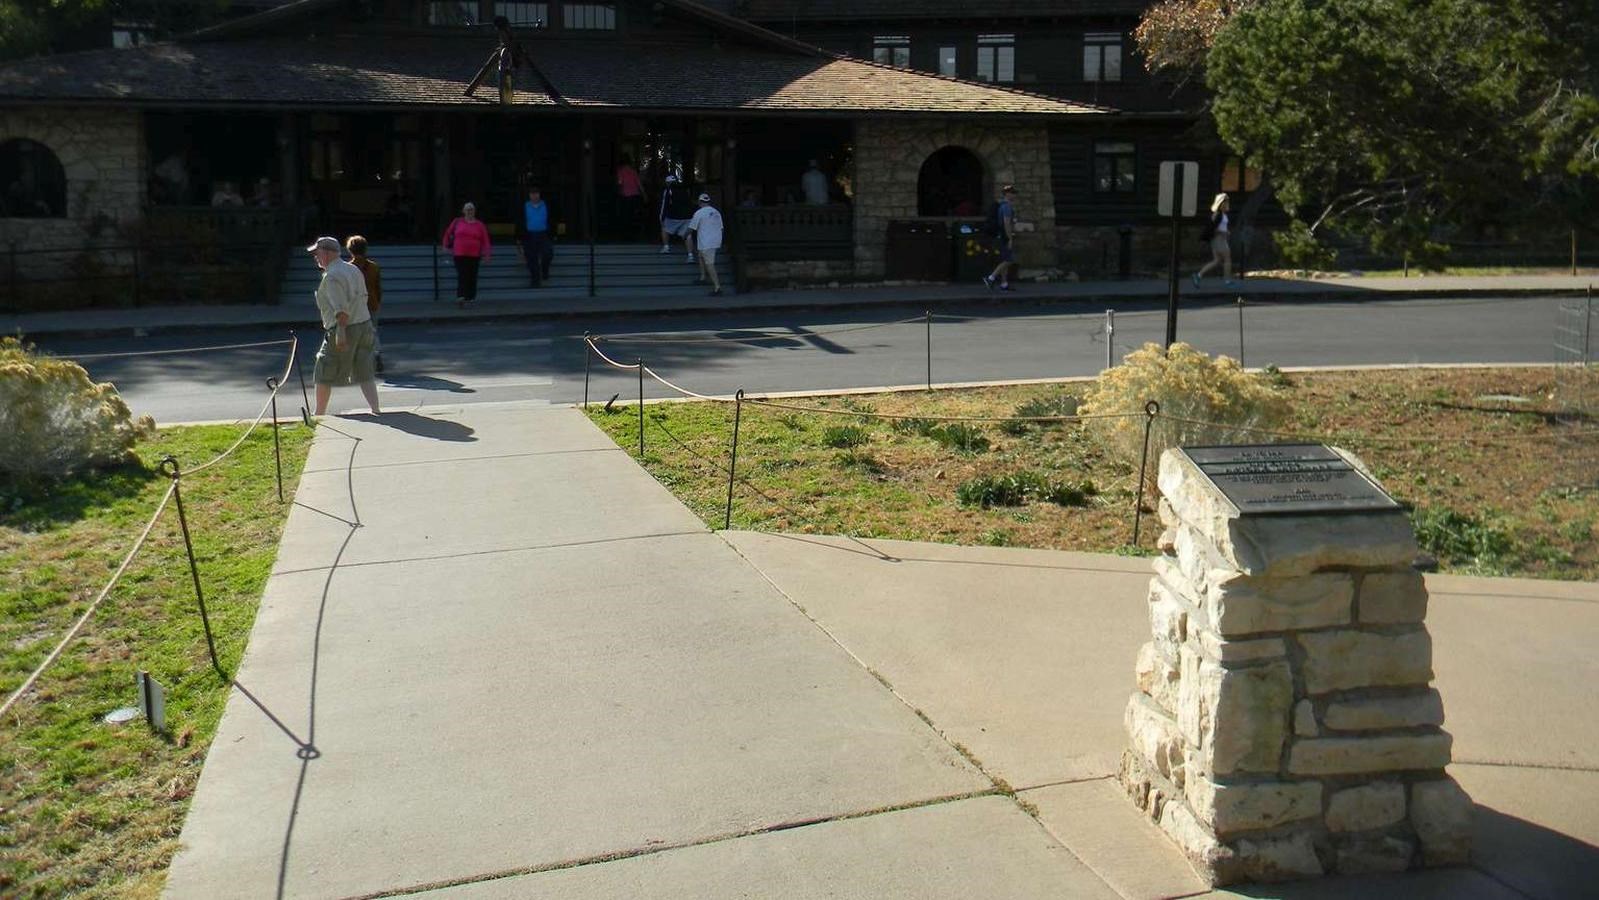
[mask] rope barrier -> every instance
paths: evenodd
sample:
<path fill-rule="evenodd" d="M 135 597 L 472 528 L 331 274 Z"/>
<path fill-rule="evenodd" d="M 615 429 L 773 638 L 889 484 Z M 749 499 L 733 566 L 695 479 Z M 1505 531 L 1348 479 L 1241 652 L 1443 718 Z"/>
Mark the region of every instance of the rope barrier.
<path fill-rule="evenodd" d="M 192 475 L 212 467 L 234 453 L 253 432 L 272 407 L 282 384 L 286 382 L 293 368 L 296 357 L 298 339 L 296 335 L 288 341 L 293 345 L 281 378 L 273 380 L 268 399 L 263 405 L 260 411 L 242 435 L 225 451 L 203 464 L 188 469 L 184 474 Z"/>
<path fill-rule="evenodd" d="M 182 354 L 272 346 L 287 344 L 298 338 L 280 340 L 189 348 L 181 348 L 165 350 L 135 351 L 76 355 L 71 357 L 75 361 L 101 359 Z"/>
<path fill-rule="evenodd" d="M 1416 438 L 1391 438 L 1357 435 L 1349 432 L 1342 437 L 1285 431 L 1202 420 L 1159 413 L 1157 418 L 1180 423 L 1318 443 L 1334 443 L 1338 441 L 1374 443 L 1394 445 L 1457 444 L 1492 443 L 1549 440 L 1564 440 L 1599 435 L 1599 429 L 1586 429 L 1564 434 L 1554 433 L 1519 435 Z"/>
<path fill-rule="evenodd" d="M 773 408 L 840 416 L 897 420 L 912 420 L 946 422 L 970 421 L 975 422 L 1066 422 L 1105 419 L 1136 418 L 1144 416 L 1144 412 L 1064 415 L 1052 416 L 946 416 L 893 414 L 788 404 L 746 397 L 744 402 Z"/>
<path fill-rule="evenodd" d="M 116 586 L 138 552 L 143 546 L 157 521 L 174 494 L 176 483 L 170 485 L 138 537 L 110 579 L 54 649 L 0 707 L 0 717 L 10 710 L 32 687 L 43 673 L 58 659 L 66 647 L 78 634 L 112 589 Z"/>
<path fill-rule="evenodd" d="M 657 381 L 669 388 L 689 397 L 706 401 L 721 402 L 731 402 L 732 398 L 712 396 L 698 393 L 679 386 L 661 376 L 648 366 L 643 366 L 644 372 Z"/>
<path fill-rule="evenodd" d="M 586 336 L 584 339 L 590 348 L 603 361 L 615 368 L 626 370 L 632 370 L 640 368 L 642 364 L 622 364 L 615 361 L 599 350 L 595 343 L 593 338 Z"/>
<path fill-rule="evenodd" d="M 733 343 L 782 339 L 799 339 L 816 336 L 824 336 L 870 330 L 904 324 L 925 322 L 925 315 L 887 322 L 819 330 L 809 330 L 798 332 L 752 332 L 736 336 L 697 338 L 659 338 L 600 335 L 592 336 L 592 340 L 614 343 L 649 344 L 678 344 Z"/>

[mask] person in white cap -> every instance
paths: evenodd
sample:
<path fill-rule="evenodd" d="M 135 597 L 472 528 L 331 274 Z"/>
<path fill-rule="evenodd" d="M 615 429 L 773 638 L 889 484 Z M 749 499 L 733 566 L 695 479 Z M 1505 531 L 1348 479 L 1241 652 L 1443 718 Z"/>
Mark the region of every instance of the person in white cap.
<path fill-rule="evenodd" d="M 687 226 L 698 255 L 701 276 L 695 283 L 703 284 L 708 279 L 712 286 L 711 296 L 722 296 L 722 291 L 716 269 L 716 256 L 723 240 L 723 222 L 721 214 L 711 204 L 711 197 L 706 193 L 701 193 L 698 197 L 699 208 L 690 220 Z"/>
<path fill-rule="evenodd" d="M 665 179 L 658 215 L 661 227 L 661 254 L 670 253 L 670 241 L 673 236 L 685 236 L 687 224 L 693 213 L 691 195 L 687 187 L 681 184 L 675 174 L 668 174 Z M 692 262 L 692 250 L 689 254 Z"/>
<path fill-rule="evenodd" d="M 808 169 L 801 177 L 801 185 L 807 205 L 826 205 L 829 201 L 829 185 L 827 177 L 820 169 L 817 160 L 813 159 L 808 162 Z"/>
<path fill-rule="evenodd" d="M 373 414 L 380 414 L 374 367 L 374 332 L 367 303 L 367 293 L 364 276 L 358 268 L 341 258 L 341 247 L 336 238 L 326 236 L 318 238 L 307 250 L 324 273 L 314 294 L 324 331 L 324 338 L 315 358 L 315 415 L 324 416 L 333 386 L 354 383 L 359 386 Z"/>

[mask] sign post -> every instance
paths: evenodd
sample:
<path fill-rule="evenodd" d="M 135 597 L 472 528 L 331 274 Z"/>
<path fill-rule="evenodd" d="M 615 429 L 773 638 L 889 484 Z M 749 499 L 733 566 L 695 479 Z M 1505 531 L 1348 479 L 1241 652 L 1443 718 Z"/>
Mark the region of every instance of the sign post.
<path fill-rule="evenodd" d="M 1169 272 L 1167 325 L 1165 346 L 1169 349 L 1170 345 L 1176 341 L 1177 317 L 1179 290 L 1179 217 L 1191 217 L 1196 214 L 1198 189 L 1198 163 L 1193 161 L 1163 161 L 1160 165 L 1159 189 L 1157 209 L 1159 215 L 1169 217 L 1171 228 L 1171 248 Z"/>

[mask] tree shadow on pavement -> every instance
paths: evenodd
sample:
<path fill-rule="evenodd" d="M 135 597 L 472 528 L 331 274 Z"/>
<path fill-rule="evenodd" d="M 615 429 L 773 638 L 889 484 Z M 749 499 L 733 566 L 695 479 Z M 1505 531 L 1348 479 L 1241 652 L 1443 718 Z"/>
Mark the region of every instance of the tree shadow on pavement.
<path fill-rule="evenodd" d="M 435 391 L 445 391 L 453 393 L 477 393 L 474 389 L 470 388 L 459 382 L 434 376 L 418 375 L 393 375 L 384 377 L 379 384 L 380 389 L 385 387 Z"/>
<path fill-rule="evenodd" d="M 422 437 L 443 441 L 460 442 L 476 442 L 474 429 L 462 423 L 419 415 L 413 412 L 403 411 L 399 412 L 387 412 L 377 415 L 367 413 L 346 415 L 341 418 L 369 421 Z"/>

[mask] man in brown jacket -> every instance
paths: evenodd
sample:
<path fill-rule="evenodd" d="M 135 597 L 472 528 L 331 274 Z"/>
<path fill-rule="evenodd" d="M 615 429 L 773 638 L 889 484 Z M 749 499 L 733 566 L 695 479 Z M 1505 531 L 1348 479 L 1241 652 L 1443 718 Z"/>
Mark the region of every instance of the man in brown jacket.
<path fill-rule="evenodd" d="M 381 342 L 377 335 L 376 324 L 377 314 L 381 305 L 381 266 L 367 257 L 368 249 L 367 239 L 360 235 L 351 235 L 346 242 L 346 248 L 350 256 L 350 262 L 360 270 L 363 276 L 367 290 L 367 306 L 372 319 L 374 331 L 374 353 L 375 361 L 374 370 L 376 374 L 383 374 L 384 368 L 381 353 Z"/>

